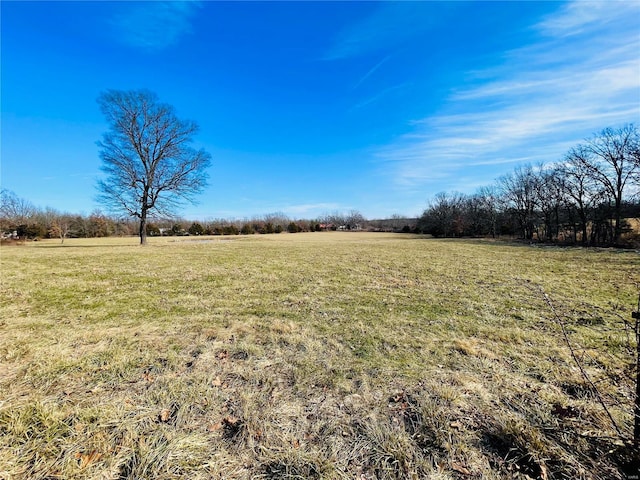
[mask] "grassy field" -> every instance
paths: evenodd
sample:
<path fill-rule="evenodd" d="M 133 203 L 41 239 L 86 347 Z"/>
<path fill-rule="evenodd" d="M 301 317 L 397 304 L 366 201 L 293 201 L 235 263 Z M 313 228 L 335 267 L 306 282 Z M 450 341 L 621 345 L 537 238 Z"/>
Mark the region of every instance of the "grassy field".
<path fill-rule="evenodd" d="M 640 254 L 630 251 L 545 248 L 477 241 L 435 240 L 406 235 L 337 232 L 238 237 L 150 239 L 150 246 L 139 247 L 135 238 L 89 240 L 45 241 L 1 248 L 0 347 L 0 478 L 5 479 L 277 479 L 470 479 L 475 478 L 624 479 L 624 438 L 631 438 L 635 339 L 623 321 L 636 306 L 640 280 Z M 566 323 L 567 334 L 620 430 L 621 437 L 572 358 L 557 320 Z M 545 292 L 558 313 L 557 318 L 544 297 Z"/>

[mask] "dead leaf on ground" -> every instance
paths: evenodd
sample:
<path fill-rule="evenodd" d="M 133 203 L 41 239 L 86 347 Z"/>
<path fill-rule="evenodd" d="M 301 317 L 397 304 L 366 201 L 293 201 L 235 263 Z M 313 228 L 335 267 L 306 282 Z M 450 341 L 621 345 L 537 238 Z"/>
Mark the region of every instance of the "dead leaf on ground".
<path fill-rule="evenodd" d="M 218 376 L 212 381 L 212 385 L 215 387 L 221 387 L 222 385 L 222 381 L 220 377 Z"/>
<path fill-rule="evenodd" d="M 223 426 L 222 422 L 219 422 L 208 426 L 208 431 L 217 431 L 223 428 Z"/>
<path fill-rule="evenodd" d="M 223 351 L 219 351 L 216 355 L 216 359 L 225 361 L 228 357 L 228 351 L 226 350 L 221 350 Z"/>
<path fill-rule="evenodd" d="M 161 422 L 167 422 L 171 417 L 171 410 L 166 408 L 164 409 L 162 409 L 159 415 L 159 418 Z"/>
<path fill-rule="evenodd" d="M 240 419 L 234 416 L 230 415 L 228 416 L 223 418 L 222 423 L 229 426 L 233 427 L 237 426 L 240 421 Z"/>
<path fill-rule="evenodd" d="M 90 451 L 92 452 L 87 453 L 83 453 L 77 452 L 74 456 L 79 462 L 79 468 L 83 469 L 96 462 L 102 458 L 103 454 L 95 450 Z"/>
<path fill-rule="evenodd" d="M 453 470 L 464 475 L 471 475 L 471 472 L 465 467 L 464 466 L 457 463 L 453 463 L 451 467 Z"/>

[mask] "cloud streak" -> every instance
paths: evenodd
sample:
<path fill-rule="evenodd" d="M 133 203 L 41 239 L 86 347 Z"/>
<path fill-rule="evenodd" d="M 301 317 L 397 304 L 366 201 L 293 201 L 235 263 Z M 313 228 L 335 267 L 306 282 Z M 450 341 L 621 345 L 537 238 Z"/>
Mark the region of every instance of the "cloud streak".
<path fill-rule="evenodd" d="M 564 6 L 558 11 L 532 27 L 538 34 L 538 42 L 504 53 L 502 62 L 490 69 L 468 73 L 474 85 L 453 90 L 448 98 L 443 114 L 425 118 L 414 123 L 413 131 L 377 152 L 377 156 L 382 160 L 384 173 L 393 176 L 397 184 L 405 188 L 430 186 L 457 189 L 456 179 L 477 165 L 494 165 L 557 160 L 573 145 L 602 128 L 640 120 L 640 74 L 640 38 L 637 31 L 637 19 L 640 15 L 640 4 L 629 2 L 610 7 L 610 2 L 598 4 L 577 1 Z"/>
<path fill-rule="evenodd" d="M 124 3 L 124 10 L 114 17 L 111 22 L 118 40 L 125 44 L 148 51 L 158 51 L 178 43 L 182 36 L 191 32 L 191 22 L 200 6 L 200 2 L 194 1 L 167 1 L 163 2 L 145 2 L 133 4 Z"/>
<path fill-rule="evenodd" d="M 353 87 L 352 89 L 355 90 L 361 85 L 374 73 L 385 63 L 392 57 L 388 55 L 376 64 L 363 75 Z"/>
<path fill-rule="evenodd" d="M 337 60 L 350 58 L 371 53 L 381 49 L 388 49 L 397 47 L 430 29 L 437 19 L 432 10 L 441 7 L 430 2 L 383 2 L 378 4 L 373 12 L 358 22 L 344 29 L 338 36 L 324 56 L 324 60 Z"/>
<path fill-rule="evenodd" d="M 382 90 L 376 94 L 364 100 L 353 106 L 350 110 L 351 111 L 359 109 L 378 101 L 392 92 L 402 89 L 408 86 L 410 84 L 405 82 L 400 84 L 388 87 Z"/>

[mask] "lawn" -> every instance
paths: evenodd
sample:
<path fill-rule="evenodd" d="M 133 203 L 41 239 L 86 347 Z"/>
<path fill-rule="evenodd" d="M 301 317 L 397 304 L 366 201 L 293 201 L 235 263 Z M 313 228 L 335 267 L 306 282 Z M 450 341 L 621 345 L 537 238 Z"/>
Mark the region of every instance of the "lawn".
<path fill-rule="evenodd" d="M 139 247 L 135 238 L 75 239 L 1 247 L 0 348 L 0 479 L 140 479 L 144 478 L 235 479 L 464 479 L 468 478 L 617 479 L 630 472 L 624 441 L 632 438 L 635 338 L 630 323 L 640 287 L 640 255 L 632 251 L 527 246 L 479 240 L 439 240 L 410 235 L 331 232 L 259 236 L 151 238 L 149 246 Z M 597 394 L 576 365 L 561 330 L 561 322 L 586 373 L 599 389 Z"/>

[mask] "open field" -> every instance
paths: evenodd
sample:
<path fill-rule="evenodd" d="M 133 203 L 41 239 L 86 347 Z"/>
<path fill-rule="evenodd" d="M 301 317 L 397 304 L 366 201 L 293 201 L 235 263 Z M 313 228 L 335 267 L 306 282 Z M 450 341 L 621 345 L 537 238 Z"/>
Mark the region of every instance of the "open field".
<path fill-rule="evenodd" d="M 238 237 L 150 239 L 150 246 L 139 247 L 135 238 L 38 242 L 1 248 L 0 347 L 0 479 L 139 479 L 143 478 L 236 479 L 337 479 L 624 478 L 622 441 L 594 393 L 577 368 L 543 292 L 547 292 L 623 436 L 631 438 L 635 339 L 623 322 L 636 307 L 640 278 L 640 254 L 630 251 L 542 248 L 477 241 L 435 240 L 406 235 L 337 232 Z"/>

